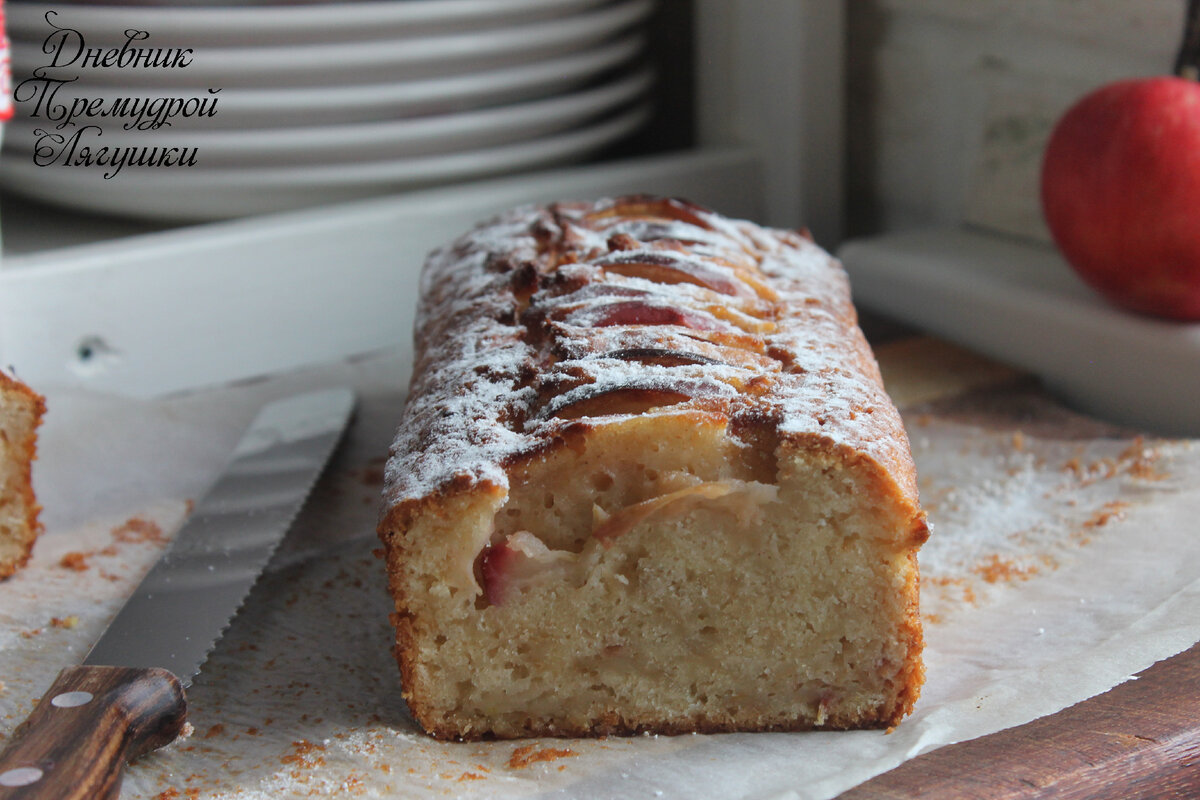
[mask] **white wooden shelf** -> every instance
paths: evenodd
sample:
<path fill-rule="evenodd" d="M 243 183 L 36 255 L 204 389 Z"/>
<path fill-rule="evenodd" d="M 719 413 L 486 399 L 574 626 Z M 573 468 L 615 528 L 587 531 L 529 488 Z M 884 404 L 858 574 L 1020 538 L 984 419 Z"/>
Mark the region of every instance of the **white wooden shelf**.
<path fill-rule="evenodd" d="M 1105 419 L 1168 434 L 1200 436 L 1200 323 L 1176 323 L 1132 314 L 1110 305 L 1080 281 L 1054 249 L 992 234 L 955 228 L 908 232 L 849 242 L 838 252 L 850 273 L 856 302 L 1034 373 L 1069 403 Z"/>

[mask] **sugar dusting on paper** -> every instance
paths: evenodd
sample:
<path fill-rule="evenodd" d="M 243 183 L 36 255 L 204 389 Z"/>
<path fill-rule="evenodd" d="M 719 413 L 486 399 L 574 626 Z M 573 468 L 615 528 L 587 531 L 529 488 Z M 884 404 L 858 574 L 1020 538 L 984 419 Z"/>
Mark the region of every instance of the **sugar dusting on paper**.
<path fill-rule="evenodd" d="M 914 458 L 918 465 L 922 503 L 934 525 L 934 535 L 921 553 L 923 618 L 935 625 L 971 606 L 997 601 L 1013 584 L 1051 575 L 1076 557 L 1096 539 L 1116 530 L 1135 506 L 1170 497 L 1180 489 L 1179 480 L 1168 471 L 1176 453 L 1187 455 L 1188 446 L 1143 439 L 1044 440 L 1011 429 L 989 430 L 921 417 L 909 421 Z"/>

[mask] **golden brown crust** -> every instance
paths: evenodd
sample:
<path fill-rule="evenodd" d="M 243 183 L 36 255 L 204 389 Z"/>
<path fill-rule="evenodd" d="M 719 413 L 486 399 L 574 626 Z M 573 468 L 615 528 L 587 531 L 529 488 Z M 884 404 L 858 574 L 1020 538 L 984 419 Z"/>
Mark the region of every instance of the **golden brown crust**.
<path fill-rule="evenodd" d="M 899 680 L 901 687 L 897 697 L 897 701 L 888 718 L 888 725 L 896 725 L 911 712 L 920 695 L 925 679 L 925 669 L 922 654 L 924 646 L 923 629 L 919 608 L 919 570 L 917 560 L 917 551 L 915 547 L 907 554 L 910 568 L 903 594 L 908 598 L 907 611 L 901 630 L 901 638 L 908 643 L 908 651 Z M 922 517 L 920 542 L 924 542 L 928 535 L 928 527 Z"/>
<path fill-rule="evenodd" d="M 553 725 L 536 718 L 527 718 L 525 727 L 518 736 L 507 735 L 501 738 L 590 738 L 608 736 L 630 736 L 650 733 L 658 735 L 712 734 L 748 732 L 746 726 L 735 720 L 724 720 L 698 716 L 678 719 L 665 722 L 658 720 L 649 721 L 627 720 L 614 711 L 582 725 Z M 885 729 L 899 723 L 905 714 L 899 713 L 888 716 L 880 715 L 874 718 L 830 716 L 818 726 L 803 720 L 789 720 L 757 726 L 752 732 L 842 731 L 875 728 Z M 489 731 L 473 731 L 465 736 L 457 726 L 442 723 L 438 717 L 409 700 L 410 709 L 419 723 L 434 738 L 445 741 L 483 741 L 499 738 Z"/>
<path fill-rule="evenodd" d="M 16 558 L 0 561 L 0 579 L 7 578 L 27 563 L 34 543 L 41 530 L 39 518 L 40 508 L 37 502 L 32 483 L 32 464 L 37 458 L 37 444 L 36 431 L 45 413 L 45 401 L 42 397 L 20 381 L 0 370 L 0 395 L 7 394 L 25 406 L 34 419 L 31 433 L 24 442 L 17 444 L 17 490 L 20 495 L 22 505 L 26 510 L 26 518 L 24 522 L 24 535 L 19 537 L 17 541 L 19 548 Z"/>

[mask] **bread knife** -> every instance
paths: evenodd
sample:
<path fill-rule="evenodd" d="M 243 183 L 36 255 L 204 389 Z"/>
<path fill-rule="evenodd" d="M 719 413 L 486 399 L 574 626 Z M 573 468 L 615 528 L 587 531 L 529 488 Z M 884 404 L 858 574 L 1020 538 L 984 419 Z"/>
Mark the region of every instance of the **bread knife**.
<path fill-rule="evenodd" d="M 118 797 L 124 767 L 128 762 L 175 739 L 184 728 L 187 706 L 184 692 L 227 627 L 299 511 L 343 431 L 355 404 L 354 393 L 342 388 L 293 396 L 264 406 L 246 432 L 224 471 L 87 655 L 82 665 L 64 668 L 0 756 L 0 800 L 77 800 Z"/>

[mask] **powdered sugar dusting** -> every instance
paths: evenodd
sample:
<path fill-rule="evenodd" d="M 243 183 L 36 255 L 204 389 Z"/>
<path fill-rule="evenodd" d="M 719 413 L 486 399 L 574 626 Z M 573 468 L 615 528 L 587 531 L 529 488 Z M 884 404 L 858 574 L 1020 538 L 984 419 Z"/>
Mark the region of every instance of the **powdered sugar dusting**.
<path fill-rule="evenodd" d="M 801 235 L 728 219 L 683 201 L 637 197 L 517 209 L 485 223 L 430 257 L 423 275 L 416 366 L 410 399 L 386 471 L 390 506 L 418 502 L 434 493 L 486 483 L 507 489 L 506 467 L 550 445 L 571 423 L 632 413 L 680 413 L 700 408 L 725 414 L 735 429 L 739 421 L 776 424 L 780 438 L 845 446 L 883 465 L 915 500 L 915 489 L 903 426 L 880 382 L 878 369 L 857 325 L 844 270 L 824 251 Z"/>
<path fill-rule="evenodd" d="M 1130 530 L 1119 523 L 1142 506 L 1163 502 L 1188 488 L 1190 443 L 1097 438 L 1080 441 L 1039 437 L 1003 427 L 991 430 L 916 414 L 909 422 L 914 433 L 913 454 L 922 474 L 921 496 L 937 533 L 922 551 L 922 610 L 928 622 L 942 622 L 972 606 L 988 604 L 1020 584 L 1067 568 L 1086 556 L 1086 550 L 1115 530 Z"/>

